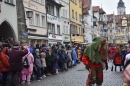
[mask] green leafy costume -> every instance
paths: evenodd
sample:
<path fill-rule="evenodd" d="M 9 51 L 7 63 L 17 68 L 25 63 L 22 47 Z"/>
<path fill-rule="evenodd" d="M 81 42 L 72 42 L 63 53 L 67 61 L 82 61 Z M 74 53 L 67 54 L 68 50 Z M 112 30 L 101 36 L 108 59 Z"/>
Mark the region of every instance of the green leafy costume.
<path fill-rule="evenodd" d="M 87 57 L 88 55 L 89 60 L 93 63 L 97 63 L 97 64 L 101 62 L 102 60 L 106 60 L 108 56 L 107 51 L 105 50 L 101 50 L 101 52 L 97 52 L 99 51 L 97 49 L 99 45 L 104 38 L 102 37 L 95 37 L 93 40 L 92 44 L 90 45 L 89 46 L 85 51 L 84 53 Z"/>

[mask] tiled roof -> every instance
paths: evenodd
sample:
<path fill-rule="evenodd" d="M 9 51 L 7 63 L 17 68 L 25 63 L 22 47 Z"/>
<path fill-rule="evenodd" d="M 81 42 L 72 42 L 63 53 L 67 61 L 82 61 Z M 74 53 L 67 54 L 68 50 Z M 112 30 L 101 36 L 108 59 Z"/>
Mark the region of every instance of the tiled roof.
<path fill-rule="evenodd" d="M 128 26 L 130 26 L 130 14 L 125 14 L 127 15 L 115 15 L 115 21 L 117 25 L 117 26 L 121 26 L 121 20 L 124 16 L 125 17 L 128 19 Z M 110 23 L 113 23 L 113 18 L 112 13 L 111 15 L 107 15 L 108 19 L 109 24 Z"/>
<path fill-rule="evenodd" d="M 91 0 L 83 0 L 83 8 L 82 6 L 83 10 L 83 14 L 88 14 L 89 9 L 90 11 L 91 4 Z"/>
<path fill-rule="evenodd" d="M 93 12 L 96 12 L 100 10 L 100 7 L 98 6 L 93 6 L 92 10 L 93 8 Z"/>
<path fill-rule="evenodd" d="M 99 12 L 104 14 L 105 12 L 101 7 L 99 11 Z"/>

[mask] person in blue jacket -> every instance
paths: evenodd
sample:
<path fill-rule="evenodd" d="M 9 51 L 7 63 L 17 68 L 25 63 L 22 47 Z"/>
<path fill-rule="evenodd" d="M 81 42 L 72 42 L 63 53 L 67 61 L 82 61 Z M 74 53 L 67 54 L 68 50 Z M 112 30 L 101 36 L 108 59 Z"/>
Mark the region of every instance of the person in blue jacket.
<path fill-rule="evenodd" d="M 72 55 L 74 62 L 74 66 L 76 66 L 77 60 L 77 55 L 76 50 L 74 45 L 72 51 Z"/>

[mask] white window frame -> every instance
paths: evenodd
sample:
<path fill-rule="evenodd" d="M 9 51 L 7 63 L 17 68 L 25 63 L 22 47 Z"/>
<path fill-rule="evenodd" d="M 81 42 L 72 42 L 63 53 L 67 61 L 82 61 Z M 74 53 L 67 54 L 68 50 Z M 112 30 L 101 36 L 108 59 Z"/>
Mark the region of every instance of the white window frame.
<path fill-rule="evenodd" d="M 34 25 L 34 12 L 32 15 L 32 18 L 29 19 L 29 25 Z"/>
<path fill-rule="evenodd" d="M 69 31 L 68 26 L 65 25 L 63 26 L 64 30 L 64 34 L 69 34 Z"/>
<path fill-rule="evenodd" d="M 36 26 L 40 26 L 40 14 L 38 14 L 36 12 L 35 17 L 35 22 Z M 38 15 L 38 17 L 36 16 Z"/>
<path fill-rule="evenodd" d="M 60 8 L 56 7 L 56 16 L 59 17 L 60 17 Z M 57 10 L 58 8 L 58 12 Z"/>
<path fill-rule="evenodd" d="M 41 4 L 44 5 L 45 1 L 46 0 L 41 0 Z"/>
<path fill-rule="evenodd" d="M 45 20 L 46 22 L 45 17 L 43 14 L 41 17 L 41 24 L 42 22 L 41 26 L 44 27 L 45 27 Z"/>
<path fill-rule="evenodd" d="M 55 24 L 49 23 L 48 21 L 48 30 L 50 30 L 50 34 L 51 33 L 55 34 Z M 50 28 L 49 26 L 50 24 Z M 53 26 L 54 26 L 54 27 L 53 28 Z"/>
<path fill-rule="evenodd" d="M 57 25 L 57 34 L 60 35 L 60 25 Z M 58 27 L 59 27 L 59 28 L 58 29 Z"/>

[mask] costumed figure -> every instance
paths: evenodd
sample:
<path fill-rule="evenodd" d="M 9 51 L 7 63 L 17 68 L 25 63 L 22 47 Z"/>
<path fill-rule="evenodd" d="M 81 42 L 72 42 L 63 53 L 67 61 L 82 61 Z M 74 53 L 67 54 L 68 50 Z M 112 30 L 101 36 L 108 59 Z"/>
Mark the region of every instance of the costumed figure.
<path fill-rule="evenodd" d="M 113 63 L 115 66 L 115 72 L 118 65 L 120 67 L 120 71 L 122 71 L 122 67 L 121 69 L 122 63 L 122 57 L 120 53 L 120 50 L 118 46 L 116 46 L 114 50 L 114 55 L 112 67 L 111 71 L 113 71 Z"/>
<path fill-rule="evenodd" d="M 95 37 L 93 40 L 92 44 L 87 47 L 89 48 L 85 49 L 84 56 L 83 55 L 82 60 L 85 65 L 87 69 L 90 73 L 88 77 L 89 77 L 88 82 L 89 80 L 89 84 L 86 83 L 86 86 L 94 86 L 95 83 L 97 86 L 101 86 L 103 82 L 103 69 L 107 68 L 106 69 L 106 70 L 108 69 L 108 65 L 107 60 L 108 56 L 106 48 L 106 40 L 102 37 Z"/>

